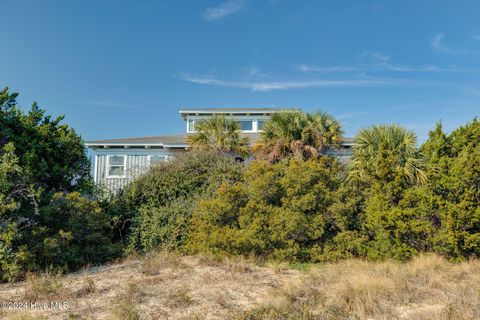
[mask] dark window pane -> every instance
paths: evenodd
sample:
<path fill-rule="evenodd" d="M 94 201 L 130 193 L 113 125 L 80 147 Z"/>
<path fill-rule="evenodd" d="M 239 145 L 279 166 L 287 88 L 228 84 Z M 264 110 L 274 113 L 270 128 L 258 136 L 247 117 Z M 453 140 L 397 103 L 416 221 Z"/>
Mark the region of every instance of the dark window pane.
<path fill-rule="evenodd" d="M 110 156 L 109 160 L 109 164 L 112 165 L 124 165 L 124 156 Z"/>
<path fill-rule="evenodd" d="M 239 121 L 240 125 L 240 129 L 243 131 L 249 131 L 253 130 L 253 121 L 249 120 L 241 120 L 243 121 Z"/>
<path fill-rule="evenodd" d="M 264 121 L 262 120 L 258 120 L 257 125 L 257 130 L 263 130 L 264 126 Z"/>

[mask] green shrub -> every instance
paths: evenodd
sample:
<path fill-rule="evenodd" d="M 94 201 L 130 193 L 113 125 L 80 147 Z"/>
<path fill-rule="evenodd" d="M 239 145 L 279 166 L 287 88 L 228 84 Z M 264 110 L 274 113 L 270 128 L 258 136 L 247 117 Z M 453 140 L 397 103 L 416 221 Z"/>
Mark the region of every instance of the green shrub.
<path fill-rule="evenodd" d="M 89 264 L 98 264 L 119 256 L 121 249 L 119 244 L 112 243 L 110 218 L 97 202 L 82 196 L 78 191 L 66 194 L 58 193 L 54 194 L 51 203 L 40 210 L 42 225 L 47 226 L 36 232 L 31 236 L 40 239 L 32 249 L 36 253 L 38 262 L 41 266 L 53 265 L 62 266 L 68 269 L 74 269 Z"/>
<path fill-rule="evenodd" d="M 437 252 L 453 259 L 462 259 L 480 254 L 480 123 L 477 119 L 447 135 L 437 126 L 419 152 L 410 139 L 392 142 L 390 134 L 380 135 L 366 162 L 361 156 L 367 147 L 354 151 L 362 153 L 355 160 L 356 166 L 349 168 L 362 179 L 344 181 L 347 173 L 334 159 L 324 157 L 317 161 L 306 161 L 294 160 L 271 165 L 261 161 L 255 161 L 245 170 L 241 180 L 234 183 L 222 183 L 214 198 L 203 200 L 194 209 L 189 236 L 186 247 L 188 252 L 253 255 L 282 260 L 307 261 L 334 261 L 345 258 L 362 257 L 374 260 L 393 259 L 405 260 L 421 252 Z M 409 161 L 421 166 L 422 179 L 413 179 Z M 408 154 L 400 150 L 408 143 Z M 419 160 L 407 159 L 411 154 Z"/>
<path fill-rule="evenodd" d="M 224 181 L 234 181 L 240 178 L 242 166 L 231 158 L 213 152 L 191 151 L 177 156 L 174 161 L 163 163 L 153 167 L 145 174 L 133 182 L 117 196 L 117 206 L 116 211 L 123 215 L 121 219 L 131 219 L 132 223 L 129 233 L 128 251 L 147 251 L 157 247 L 163 247 L 171 249 L 178 249 L 183 246 L 189 225 L 190 216 L 199 199 L 208 197 L 213 194 L 220 184 Z"/>
<path fill-rule="evenodd" d="M 306 261 L 312 259 L 312 254 L 322 248 L 324 242 L 334 234 L 333 221 L 328 209 L 335 200 L 335 191 L 340 183 L 341 166 L 334 158 L 324 157 L 319 160 L 302 161 L 296 160 L 271 165 L 264 161 L 256 161 L 246 168 L 242 181 L 231 184 L 224 182 L 213 199 L 201 200 L 193 216 L 187 247 L 187 251 L 220 254 L 237 254 L 262 256 L 267 258 Z"/>
<path fill-rule="evenodd" d="M 41 109 L 34 103 L 28 112 L 24 112 L 17 104 L 17 93 L 11 93 L 6 88 L 0 91 L 0 281 L 12 281 L 22 277 L 29 271 L 43 270 L 50 265 L 67 269 L 77 268 L 87 263 L 99 263 L 118 255 L 118 249 L 111 241 L 110 217 L 99 207 L 98 203 L 88 198 L 92 190 L 92 180 L 90 176 L 90 165 L 82 139 L 71 127 L 63 123 L 64 116 L 54 118 Z"/>
<path fill-rule="evenodd" d="M 429 160 L 432 169 L 429 173 L 429 183 L 428 187 L 435 197 L 438 209 L 438 220 L 439 230 L 434 240 L 434 251 L 455 259 L 461 259 L 473 256 L 480 257 L 480 122 L 475 118 L 472 122 L 453 131 L 450 135 L 445 135 L 440 124 L 431 132 L 428 141 L 421 147 Z"/>

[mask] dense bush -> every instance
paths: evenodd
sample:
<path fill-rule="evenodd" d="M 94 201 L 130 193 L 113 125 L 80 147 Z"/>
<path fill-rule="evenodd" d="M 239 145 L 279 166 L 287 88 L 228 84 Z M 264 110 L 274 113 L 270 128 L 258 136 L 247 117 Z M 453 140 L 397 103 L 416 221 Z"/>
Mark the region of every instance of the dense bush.
<path fill-rule="evenodd" d="M 84 197 L 79 192 L 65 193 L 55 193 L 49 205 L 41 208 L 41 219 L 40 223 L 43 227 L 32 235 L 34 239 L 38 239 L 32 247 L 31 252 L 35 253 L 41 265 L 59 265 L 70 269 L 88 264 L 97 264 L 119 256 L 121 249 L 120 244 L 113 244 L 110 240 L 111 229 L 110 218 L 100 206 L 98 202 Z"/>
<path fill-rule="evenodd" d="M 33 103 L 31 109 L 26 113 L 19 108 L 16 100 L 18 93 L 11 93 L 6 88 L 0 91 L 0 149 L 7 143 L 12 143 L 15 148 L 15 152 L 19 158 L 19 164 L 23 170 L 23 176 L 29 184 L 34 184 L 36 188 L 43 190 L 47 197 L 51 190 L 65 192 L 86 190 L 92 186 L 90 175 L 90 163 L 87 157 L 82 139 L 70 126 L 62 123 L 64 116 L 60 116 L 54 119 L 43 110 L 39 108 L 37 104 Z"/>
<path fill-rule="evenodd" d="M 247 167 L 241 181 L 232 183 L 224 182 L 213 199 L 201 200 L 193 217 L 190 235 L 187 246 L 187 250 L 225 254 L 252 254 L 269 258 L 307 261 L 320 255 L 324 244 L 335 232 L 335 220 L 328 208 L 335 202 L 335 192 L 340 184 L 341 165 L 333 158 L 324 157 L 319 160 L 302 161 L 295 160 L 271 165 L 265 161 L 256 161 Z"/>
<path fill-rule="evenodd" d="M 148 172 L 131 183 L 113 199 L 110 210 L 116 213 L 121 221 L 127 222 L 131 227 L 125 230 L 128 234 L 128 251 L 144 251 L 160 246 L 171 248 L 178 248 L 182 246 L 188 229 L 191 212 L 199 199 L 209 197 L 223 181 L 237 180 L 240 176 L 242 165 L 236 162 L 231 158 L 214 152 L 200 151 L 194 151 L 178 155 L 173 161 L 161 163 L 151 168 Z"/>
<path fill-rule="evenodd" d="M 53 119 L 34 104 L 29 112 L 25 113 L 17 106 L 16 93 L 9 93 L 8 89 L 0 90 L 0 281 L 10 281 L 21 277 L 28 271 L 41 270 L 53 264 L 54 268 L 71 269 L 77 268 L 89 263 L 100 263 L 120 254 L 117 245 L 111 244 L 111 220 L 95 200 L 91 199 L 92 183 L 89 171 L 90 166 L 82 139 L 70 126 L 61 123 L 63 116 Z"/>
<path fill-rule="evenodd" d="M 480 256 L 480 122 L 475 118 L 472 122 L 455 130 L 447 136 L 443 131 L 440 124 L 431 132 L 428 141 L 422 146 L 422 150 L 428 159 L 432 168 L 429 173 L 429 180 L 428 189 L 434 196 L 436 203 L 437 218 L 440 229 L 434 240 L 435 251 L 454 258 L 473 256 Z"/>
<path fill-rule="evenodd" d="M 349 168 L 344 168 L 328 157 L 323 157 L 318 161 L 291 160 L 272 165 L 256 160 L 245 171 L 241 180 L 233 183 L 223 183 L 213 198 L 201 201 L 193 213 L 187 249 L 192 252 L 205 252 L 219 254 L 252 254 L 269 258 L 306 261 L 330 261 L 353 257 L 364 257 L 375 261 L 390 258 L 404 260 L 422 252 L 436 252 L 453 259 L 461 259 L 480 256 L 480 123 L 476 120 L 446 135 L 439 125 L 421 148 L 417 149 L 414 134 L 397 126 L 374 127 L 363 132 L 365 147 L 356 148 L 354 158 Z"/>

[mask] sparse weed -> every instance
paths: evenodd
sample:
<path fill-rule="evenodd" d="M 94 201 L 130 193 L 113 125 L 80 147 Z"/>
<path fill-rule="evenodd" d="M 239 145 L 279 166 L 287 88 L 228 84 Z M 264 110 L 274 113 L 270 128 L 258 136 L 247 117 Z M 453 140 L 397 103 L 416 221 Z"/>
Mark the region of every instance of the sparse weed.
<path fill-rule="evenodd" d="M 183 288 L 174 288 L 170 290 L 167 297 L 169 306 L 173 308 L 184 308 L 190 306 L 193 302 L 193 300 L 190 294 L 190 290 L 185 287 L 181 287 Z"/>
<path fill-rule="evenodd" d="M 41 299 L 45 299 L 54 296 L 58 295 L 63 286 L 61 279 L 61 270 L 54 270 L 50 268 L 43 273 L 39 274 L 35 274 L 31 273 L 27 274 L 26 283 L 27 285 L 25 289 L 25 298 L 28 300 L 35 301 Z"/>
<path fill-rule="evenodd" d="M 141 314 L 138 309 L 139 299 L 138 299 L 141 294 L 141 291 L 138 285 L 131 280 L 127 285 L 127 287 L 119 291 L 114 301 L 113 306 L 114 308 L 111 316 L 112 320 L 137 320 L 141 319 Z"/>
<path fill-rule="evenodd" d="M 151 276 L 156 275 L 162 270 L 166 269 L 181 270 L 188 268 L 188 266 L 184 263 L 182 261 L 181 257 L 174 253 L 166 251 L 155 251 L 147 254 L 141 261 L 141 270 L 143 274 Z"/>
<path fill-rule="evenodd" d="M 85 280 L 83 286 L 76 292 L 76 296 L 78 297 L 82 297 L 90 294 L 95 292 L 96 291 L 96 287 L 95 282 L 92 278 L 89 278 Z"/>

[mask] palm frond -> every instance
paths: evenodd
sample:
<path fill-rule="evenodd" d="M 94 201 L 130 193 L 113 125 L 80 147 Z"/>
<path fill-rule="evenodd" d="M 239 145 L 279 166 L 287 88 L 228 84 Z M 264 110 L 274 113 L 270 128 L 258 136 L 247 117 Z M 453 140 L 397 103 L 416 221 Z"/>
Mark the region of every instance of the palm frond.
<path fill-rule="evenodd" d="M 353 149 L 354 152 L 350 166 L 350 179 L 356 178 L 360 176 L 366 176 L 369 167 L 379 159 L 382 151 L 388 152 L 396 157 L 397 165 L 399 171 L 403 172 L 404 176 L 412 183 L 417 184 L 423 184 L 426 180 L 426 176 L 424 170 L 425 165 L 417 147 L 417 138 L 415 133 L 398 125 L 377 125 L 369 128 L 361 129 L 357 135 L 355 141 L 356 143 Z"/>

